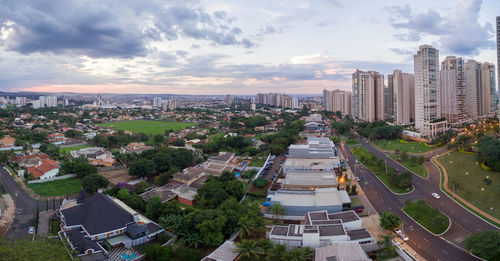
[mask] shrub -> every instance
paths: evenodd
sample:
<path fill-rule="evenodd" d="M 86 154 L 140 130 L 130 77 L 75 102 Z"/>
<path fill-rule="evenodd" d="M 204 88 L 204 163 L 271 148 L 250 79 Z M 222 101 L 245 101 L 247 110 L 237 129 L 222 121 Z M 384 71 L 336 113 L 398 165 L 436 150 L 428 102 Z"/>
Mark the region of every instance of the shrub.
<path fill-rule="evenodd" d="M 257 178 L 257 179 L 253 181 L 254 185 L 259 188 L 264 188 L 267 184 L 267 179 L 263 178 Z"/>
<path fill-rule="evenodd" d="M 201 251 L 197 249 L 191 248 L 180 248 L 175 252 L 175 256 L 179 259 L 185 261 L 196 261 L 200 260 L 204 257 L 204 253 Z"/>

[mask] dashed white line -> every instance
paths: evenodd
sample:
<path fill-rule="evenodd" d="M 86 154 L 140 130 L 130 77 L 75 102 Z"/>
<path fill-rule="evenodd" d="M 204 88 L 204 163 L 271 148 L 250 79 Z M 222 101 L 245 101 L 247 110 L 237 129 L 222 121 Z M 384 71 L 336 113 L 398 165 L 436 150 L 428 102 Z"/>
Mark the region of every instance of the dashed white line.
<path fill-rule="evenodd" d="M 443 252 L 444 252 L 444 253 L 449 255 L 449 253 L 444 250 L 440 250 Z"/>

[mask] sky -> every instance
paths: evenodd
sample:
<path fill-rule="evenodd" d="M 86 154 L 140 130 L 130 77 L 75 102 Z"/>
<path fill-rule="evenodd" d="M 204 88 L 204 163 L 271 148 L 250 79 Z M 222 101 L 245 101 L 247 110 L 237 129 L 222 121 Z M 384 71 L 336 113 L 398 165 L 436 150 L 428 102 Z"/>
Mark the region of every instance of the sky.
<path fill-rule="evenodd" d="M 351 89 L 351 75 L 356 69 L 377 71 L 386 75 L 396 69 L 413 73 L 413 56 L 420 45 L 429 43 L 440 50 L 440 61 L 450 55 L 496 64 L 495 17 L 500 14 L 500 0 L 439 0 L 399 1 L 365 0 L 322 0 L 308 1 L 274 0 L 231 1 L 209 0 L 156 1 L 152 0 L 0 0 L 0 91 L 15 92 L 22 91 L 55 92 L 167 94 L 225 94 L 242 95 L 260 92 L 279 92 L 293 94 L 319 94 L 324 89 Z"/>

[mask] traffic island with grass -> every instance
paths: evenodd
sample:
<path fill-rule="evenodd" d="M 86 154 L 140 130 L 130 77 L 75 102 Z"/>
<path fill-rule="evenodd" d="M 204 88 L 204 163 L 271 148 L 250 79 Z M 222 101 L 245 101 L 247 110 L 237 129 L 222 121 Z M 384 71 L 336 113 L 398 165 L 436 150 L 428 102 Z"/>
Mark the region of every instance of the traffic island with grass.
<path fill-rule="evenodd" d="M 394 154 L 389 154 L 388 156 L 397 161 L 397 162 L 413 172 L 420 176 L 424 178 L 428 178 L 428 172 L 424 165 L 423 166 L 423 162 L 425 162 L 425 157 L 424 159 L 422 155 L 423 161 L 418 157 L 410 156 L 405 160 L 402 159 L 401 156 Z"/>
<path fill-rule="evenodd" d="M 414 219 L 418 223 L 430 231 L 435 234 L 440 234 L 446 231 L 450 225 L 450 221 L 448 217 L 442 213 L 437 209 L 429 205 L 423 200 L 420 200 L 415 202 L 411 202 L 407 204 L 403 207 L 404 212 Z"/>
<path fill-rule="evenodd" d="M 437 146 L 432 146 L 427 144 L 427 143 L 415 141 L 407 141 L 395 139 L 393 140 L 372 140 L 372 143 L 384 150 L 389 151 L 396 151 L 396 150 L 409 152 L 412 153 L 423 153 L 431 151 L 438 148 Z"/>
<path fill-rule="evenodd" d="M 471 204 L 496 218 L 500 218 L 500 173 L 483 169 L 476 155 L 454 151 L 444 154 L 436 159 L 442 164 L 446 171 L 448 178 L 448 188 L 455 193 Z"/>
<path fill-rule="evenodd" d="M 360 162 L 376 174 L 376 175 L 389 189 L 395 193 L 407 193 L 413 191 L 412 180 L 412 174 L 409 172 L 396 173 L 392 167 L 387 168 L 387 173 L 386 170 L 386 165 L 384 161 L 379 159 L 365 148 L 361 147 L 359 148 L 351 148 L 352 152 Z"/>

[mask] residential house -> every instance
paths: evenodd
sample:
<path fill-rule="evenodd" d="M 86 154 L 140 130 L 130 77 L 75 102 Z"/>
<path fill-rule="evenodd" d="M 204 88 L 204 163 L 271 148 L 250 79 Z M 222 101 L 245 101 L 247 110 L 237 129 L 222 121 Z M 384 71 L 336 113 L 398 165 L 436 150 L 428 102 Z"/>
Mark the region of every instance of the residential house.
<path fill-rule="evenodd" d="M 71 156 L 74 158 L 84 157 L 88 159 L 91 164 L 97 166 L 101 166 L 108 167 L 113 166 L 116 160 L 113 158 L 112 154 L 103 148 L 101 147 L 87 147 L 89 148 L 84 148 L 79 150 L 75 150 L 70 152 Z"/>
<path fill-rule="evenodd" d="M 371 261 L 371 260 L 358 242 L 349 241 L 345 242 L 334 242 L 330 245 L 325 246 L 315 249 L 315 261 L 329 261 L 333 260 L 354 261 Z"/>
<path fill-rule="evenodd" d="M 9 136 L 5 136 L 1 139 L 0 140 L 0 147 L 3 148 L 11 148 L 15 146 L 15 141 L 17 140 L 13 137 Z"/>
<path fill-rule="evenodd" d="M 207 256 L 202 259 L 201 261 L 232 261 L 236 260 L 239 255 L 236 250 L 237 250 L 237 247 L 235 243 L 231 241 L 226 241 L 215 250 Z"/>
<path fill-rule="evenodd" d="M 196 181 L 204 175 L 205 175 L 205 171 L 204 168 L 200 167 L 188 167 L 181 172 L 175 173 L 173 176 L 173 180 L 188 185 Z"/>
<path fill-rule="evenodd" d="M 218 156 L 213 156 L 207 159 L 208 160 L 201 165 L 204 169 L 206 173 L 211 174 L 216 176 L 220 176 L 224 171 L 228 171 L 230 172 L 233 170 L 237 163 L 237 159 L 235 158 L 235 154 L 231 152 L 219 152 Z"/>
<path fill-rule="evenodd" d="M 35 179 L 42 179 L 40 180 L 56 177 L 59 173 L 59 163 L 56 161 L 48 159 L 42 159 L 39 163 L 38 165 L 31 166 L 27 168 L 27 172 L 31 174 L 32 174 Z"/>
<path fill-rule="evenodd" d="M 317 248 L 327 246 L 337 242 L 357 242 L 362 245 L 365 244 L 374 243 L 375 241 L 367 229 L 361 226 L 362 224 L 361 220 L 357 214 L 353 210 L 332 214 L 327 211 L 319 211 L 309 212 L 305 214 L 305 224 L 290 224 L 286 226 L 280 225 L 274 225 L 267 237 L 276 244 L 285 244 L 288 248 L 299 247 L 306 247 Z"/>
<path fill-rule="evenodd" d="M 47 136 L 48 139 L 51 144 L 58 145 L 66 143 L 66 138 L 64 134 L 60 133 L 54 133 Z"/>
<path fill-rule="evenodd" d="M 149 150 L 153 148 L 152 146 L 148 146 L 143 142 L 133 142 L 124 147 L 122 147 L 120 151 L 122 153 L 137 153 L 139 154 L 143 152 L 144 151 Z"/>
<path fill-rule="evenodd" d="M 63 230 L 61 234 L 65 237 L 71 248 L 77 251 L 79 257 L 90 256 L 96 260 L 106 260 L 108 253 L 102 245 L 107 245 L 114 247 L 121 246 L 130 247 L 142 244 L 151 241 L 159 234 L 164 232 L 165 230 L 155 223 L 129 207 L 119 200 L 108 196 L 100 192 L 90 196 L 81 191 L 76 200 L 64 200 L 59 212 Z"/>

